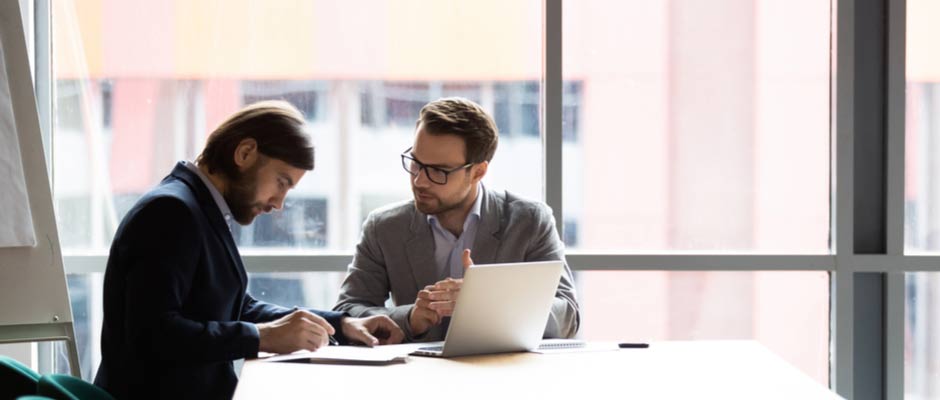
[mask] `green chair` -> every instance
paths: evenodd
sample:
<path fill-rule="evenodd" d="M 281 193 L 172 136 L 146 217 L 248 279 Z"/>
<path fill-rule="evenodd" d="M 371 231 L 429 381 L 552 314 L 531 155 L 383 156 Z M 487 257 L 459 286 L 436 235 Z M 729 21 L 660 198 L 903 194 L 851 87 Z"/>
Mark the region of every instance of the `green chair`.
<path fill-rule="evenodd" d="M 41 375 L 27 367 L 27 366 L 12 358 L 0 355 L 0 400 L 11 400 L 24 395 L 32 395 L 36 394 L 36 387 Z"/>
<path fill-rule="evenodd" d="M 115 400 L 110 394 L 98 387 L 79 378 L 73 377 L 69 375 L 59 374 L 50 374 L 41 377 L 37 385 L 37 394 L 49 397 L 55 400 Z"/>

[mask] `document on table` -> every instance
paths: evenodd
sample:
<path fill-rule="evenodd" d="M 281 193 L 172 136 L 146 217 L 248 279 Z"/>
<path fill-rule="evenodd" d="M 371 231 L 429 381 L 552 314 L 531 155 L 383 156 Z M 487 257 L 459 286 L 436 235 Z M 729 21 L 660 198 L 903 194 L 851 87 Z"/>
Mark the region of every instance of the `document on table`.
<path fill-rule="evenodd" d="M 386 365 L 406 362 L 409 354 L 413 350 L 411 346 L 389 345 L 387 346 L 377 346 L 372 348 L 359 346 L 326 346 L 312 352 L 304 350 L 289 354 L 277 355 L 259 359 L 265 362 L 286 362 L 338 364 L 357 365 Z"/>

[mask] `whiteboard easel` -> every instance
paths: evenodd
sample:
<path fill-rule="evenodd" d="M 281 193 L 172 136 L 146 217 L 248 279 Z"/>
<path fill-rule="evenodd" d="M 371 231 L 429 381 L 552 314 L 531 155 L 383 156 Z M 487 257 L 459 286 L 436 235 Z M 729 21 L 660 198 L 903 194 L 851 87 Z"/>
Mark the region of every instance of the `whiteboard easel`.
<path fill-rule="evenodd" d="M 12 108 L 37 242 L 35 247 L 0 248 L 0 343 L 29 342 L 59 340 L 67 340 L 72 376 L 81 377 L 71 310 L 55 218 L 49 177 L 45 162 L 44 151 L 23 26 L 18 1 L 0 1 L 0 37 L 12 103 Z"/>

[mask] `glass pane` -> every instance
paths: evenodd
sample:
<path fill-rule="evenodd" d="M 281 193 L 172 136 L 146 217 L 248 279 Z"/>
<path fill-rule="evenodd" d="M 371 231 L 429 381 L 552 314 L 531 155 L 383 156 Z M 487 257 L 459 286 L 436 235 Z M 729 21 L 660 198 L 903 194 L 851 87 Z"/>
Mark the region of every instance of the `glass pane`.
<path fill-rule="evenodd" d="M 609 340 L 623 342 L 641 342 L 675 340 L 756 340 L 799 369 L 822 384 L 829 386 L 829 276 L 827 272 L 814 271 L 784 272 L 765 271 L 745 272 L 718 272 L 616 271 L 584 271 L 575 273 L 582 313 L 580 337 L 589 340 Z"/>
<path fill-rule="evenodd" d="M 564 1 L 563 10 L 564 132 L 565 238 L 570 247 L 581 250 L 627 252 L 711 251 L 777 253 L 829 253 L 829 177 L 830 3 L 826 1 L 725 0 L 709 1 L 685 0 L 666 2 L 635 0 Z"/>
<path fill-rule="evenodd" d="M 340 287 L 345 276 L 345 272 L 304 272 L 300 273 L 250 273 L 248 291 L 255 299 L 287 307 L 298 306 L 330 311 L 338 298 Z"/>
<path fill-rule="evenodd" d="M 100 360 L 101 325 L 103 320 L 102 291 L 104 274 L 96 273 L 92 274 L 66 274 L 67 282 L 73 317 L 73 325 L 75 333 L 82 378 L 90 382 L 94 380 Z M 64 341 L 53 342 L 54 354 L 53 372 L 63 374 L 70 374 L 68 354 L 68 348 Z"/>
<path fill-rule="evenodd" d="M 940 43 L 936 39 L 940 33 L 936 23 L 940 16 L 940 2 L 926 0 L 907 0 L 906 95 L 906 127 L 905 242 L 908 253 L 934 253 L 940 250 L 940 210 L 936 206 L 940 200 L 940 164 L 935 156 L 940 149 L 940 56 Z"/>
<path fill-rule="evenodd" d="M 921 273 L 906 273 L 905 344 L 904 348 L 905 380 L 905 398 L 920 400 L 940 399 L 940 320 L 936 317 L 940 311 L 940 273 Z"/>
<path fill-rule="evenodd" d="M 316 167 L 289 196 L 283 212 L 259 217 L 253 225 L 234 230 L 236 238 L 245 252 L 349 251 L 359 239 L 360 226 L 369 211 L 386 203 L 410 198 L 409 177 L 400 167 L 398 155 L 411 144 L 418 111 L 426 102 L 445 96 L 464 96 L 479 103 L 499 121 L 503 137 L 485 183 L 536 199 L 542 199 L 539 106 L 541 71 L 541 1 L 473 1 L 393 2 L 374 0 L 352 2 L 283 0 L 259 2 L 246 0 L 181 2 L 65 0 L 53 2 L 53 40 L 56 96 L 54 144 L 55 192 L 65 253 L 104 253 L 120 220 L 139 197 L 167 175 L 177 160 L 192 160 L 201 150 L 206 136 L 220 121 L 243 105 L 265 99 L 285 99 L 299 108 L 309 122 L 317 148 Z"/>
<path fill-rule="evenodd" d="M 338 297 L 340 285 L 346 274 L 342 272 L 306 272 L 302 273 L 250 273 L 248 291 L 257 299 L 289 307 L 296 305 L 323 310 L 330 310 Z M 103 278 L 104 274 L 71 274 L 67 276 L 82 375 L 86 381 L 93 381 L 101 360 L 100 337 L 103 318 L 102 298 Z M 64 343 L 55 342 L 55 372 L 68 374 L 68 353 Z"/>

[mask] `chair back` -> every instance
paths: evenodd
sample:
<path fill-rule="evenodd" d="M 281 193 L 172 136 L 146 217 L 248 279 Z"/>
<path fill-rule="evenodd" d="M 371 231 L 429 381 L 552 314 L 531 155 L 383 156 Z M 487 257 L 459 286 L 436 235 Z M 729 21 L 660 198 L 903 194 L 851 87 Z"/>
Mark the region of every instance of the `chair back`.
<path fill-rule="evenodd" d="M 37 386 L 37 394 L 49 397 L 55 400 L 115 400 L 110 394 L 98 387 L 81 379 L 69 375 L 59 374 L 50 374 L 41 377 Z"/>
<path fill-rule="evenodd" d="M 13 400 L 25 395 L 35 395 L 38 381 L 41 378 L 39 374 L 20 362 L 12 358 L 0 355 L 0 400 Z"/>

